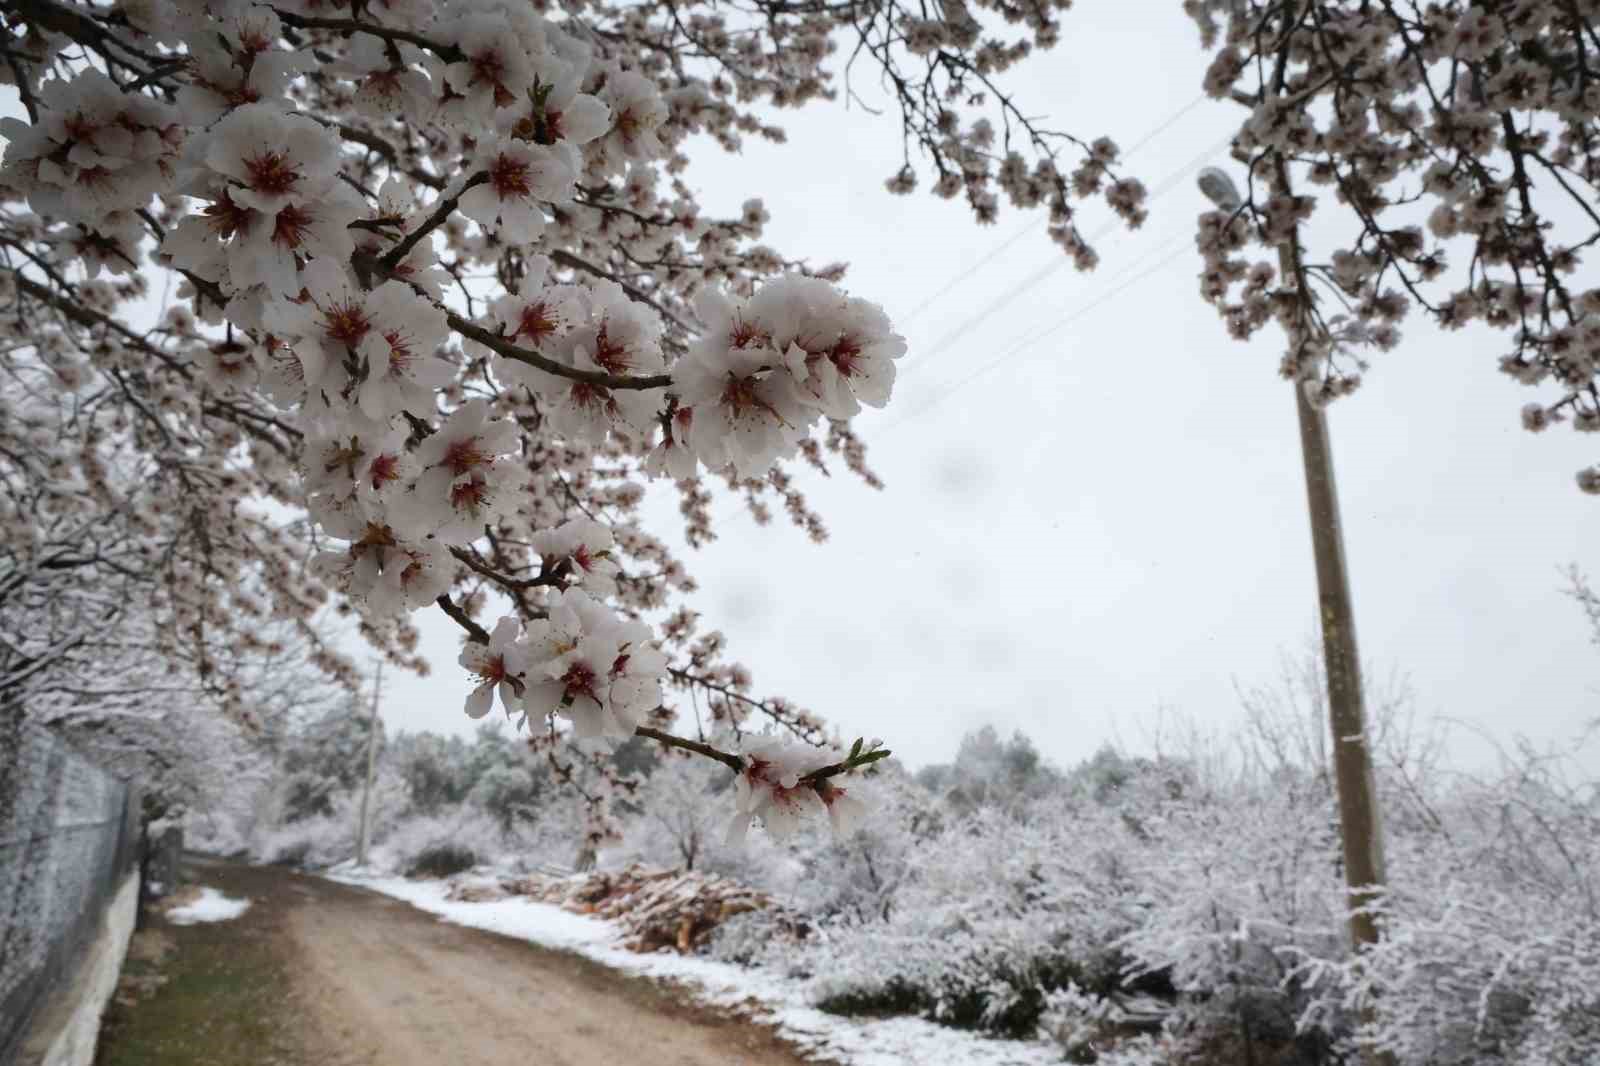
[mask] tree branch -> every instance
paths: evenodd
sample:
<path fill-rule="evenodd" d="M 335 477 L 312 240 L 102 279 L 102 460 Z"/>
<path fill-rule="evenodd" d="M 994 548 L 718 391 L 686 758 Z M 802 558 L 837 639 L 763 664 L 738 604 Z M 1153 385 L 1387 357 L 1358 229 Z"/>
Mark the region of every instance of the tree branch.
<path fill-rule="evenodd" d="M 471 619 L 461 607 L 451 600 L 448 594 L 441 594 L 436 602 L 446 614 L 467 632 L 469 641 L 487 645 L 489 641 L 489 633 L 480 625 Z"/>
<path fill-rule="evenodd" d="M 607 389 L 642 390 L 672 387 L 673 379 L 669 373 L 645 376 L 620 376 L 601 371 L 589 371 L 565 365 L 532 350 L 517 347 L 499 335 L 472 323 L 454 312 L 447 312 L 446 320 L 452 330 L 487 347 L 503 356 L 526 364 L 553 375 Z"/>
<path fill-rule="evenodd" d="M 344 140 L 365 147 L 414 180 L 435 189 L 444 189 L 447 179 L 420 170 L 403 168 L 399 150 L 387 140 L 375 133 L 347 123 L 339 123 L 332 126 Z"/>
<path fill-rule="evenodd" d="M 470 189 L 488 181 L 488 172 L 482 170 L 472 175 L 452 194 L 441 197 L 434 210 L 417 229 L 409 233 L 379 260 L 387 272 L 393 272 L 403 258 L 423 239 L 436 228 L 444 223 L 455 210 L 461 197 Z"/>
<path fill-rule="evenodd" d="M 348 36 L 357 33 L 364 33 L 391 42 L 411 44 L 432 52 L 447 62 L 462 62 L 467 58 L 460 48 L 454 45 L 432 39 L 410 31 L 354 19 L 338 19 L 304 16 L 288 10 L 272 8 L 283 23 L 296 28 L 309 29 L 325 29 Z"/>
<path fill-rule="evenodd" d="M 704 743 L 676 736 L 650 727 L 640 726 L 635 729 L 635 735 L 656 740 L 668 746 L 696 753 L 723 763 L 736 773 L 744 771 L 744 762 L 739 756 L 722 751 Z"/>

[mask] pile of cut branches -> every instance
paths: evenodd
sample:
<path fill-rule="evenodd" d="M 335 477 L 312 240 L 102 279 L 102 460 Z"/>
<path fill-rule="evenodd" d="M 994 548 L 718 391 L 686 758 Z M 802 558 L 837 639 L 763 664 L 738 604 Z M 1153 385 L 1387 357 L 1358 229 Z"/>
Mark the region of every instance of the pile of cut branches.
<path fill-rule="evenodd" d="M 696 953 L 720 924 L 737 915 L 755 911 L 779 911 L 781 923 L 792 936 L 804 939 L 810 926 L 798 912 L 790 912 L 770 896 L 723 877 L 696 871 L 671 871 L 633 864 L 619 871 L 597 871 L 575 876 L 559 877 L 540 874 L 501 879 L 498 883 L 471 881 L 452 886 L 448 899 L 477 902 L 514 896 L 526 897 L 615 922 L 626 932 L 625 946 L 636 952 L 653 952 L 668 949 L 685 954 Z"/>

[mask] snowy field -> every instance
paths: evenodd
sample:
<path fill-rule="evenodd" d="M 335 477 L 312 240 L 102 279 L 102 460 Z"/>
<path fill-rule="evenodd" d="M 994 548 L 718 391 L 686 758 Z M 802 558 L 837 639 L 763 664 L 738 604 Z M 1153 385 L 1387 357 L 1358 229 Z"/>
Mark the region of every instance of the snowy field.
<path fill-rule="evenodd" d="M 854 1066 L 903 1066 L 906 1062 L 958 1064 L 964 1066 L 1059 1066 L 1060 1048 L 1041 1041 L 1016 1041 L 986 1038 L 916 1018 L 852 1019 L 824 1013 L 807 1003 L 803 986 L 761 971 L 674 953 L 639 954 L 622 948 L 622 932 L 612 923 L 521 897 L 481 902 L 449 901 L 445 897 L 452 884 L 473 883 L 474 878 L 420 881 L 391 876 L 367 876 L 345 871 L 328 874 L 332 880 L 373 890 L 406 902 L 450 922 L 517 938 L 548 948 L 573 952 L 632 975 L 669 980 L 684 986 L 702 1004 L 739 1008 L 770 1024 L 803 1052 Z"/>

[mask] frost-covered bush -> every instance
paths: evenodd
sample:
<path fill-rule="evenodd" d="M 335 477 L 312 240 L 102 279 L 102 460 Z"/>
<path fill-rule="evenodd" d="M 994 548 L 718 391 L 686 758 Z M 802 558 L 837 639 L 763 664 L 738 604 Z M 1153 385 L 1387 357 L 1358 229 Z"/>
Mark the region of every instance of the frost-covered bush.
<path fill-rule="evenodd" d="M 474 784 L 475 776 L 470 762 L 474 749 L 459 737 L 443 737 L 428 733 L 400 734 L 391 742 L 389 762 L 405 782 L 411 807 L 420 813 L 431 814 L 462 802 Z M 488 725 L 480 729 L 493 730 Z"/>
<path fill-rule="evenodd" d="M 438 873 L 427 867 L 441 864 L 450 865 L 442 853 L 457 848 L 465 857 L 461 870 L 511 851 L 512 844 L 501 832 L 496 818 L 490 813 L 466 806 L 457 806 L 433 815 L 420 815 L 410 811 L 402 815 L 380 836 L 375 836 L 370 860 L 379 868 L 409 875 L 444 876 L 460 870 L 454 869 Z"/>
<path fill-rule="evenodd" d="M 1390 886 L 1379 907 L 1383 941 L 1361 957 L 1348 950 L 1339 842 L 1325 779 L 1311 767 L 1269 755 L 1276 747 L 1257 725 L 1242 743 L 1243 769 L 1228 778 L 1206 777 L 1199 790 L 1145 825 L 1161 846 L 1143 851 L 1135 876 L 1148 903 L 1141 920 L 1120 942 L 1136 973 L 1163 972 L 1179 991 L 1168 1027 L 1185 1048 L 1235 1061 L 1270 1053 L 1307 1066 L 1347 1062 L 1364 1046 L 1385 1049 L 1398 1066 L 1525 1066 L 1600 1063 L 1600 796 L 1573 763 L 1524 749 L 1508 757 L 1500 775 L 1482 781 L 1446 777 L 1428 759 L 1437 746 L 1394 725 L 1381 746 L 1380 788 L 1389 823 Z"/>
<path fill-rule="evenodd" d="M 412 858 L 405 867 L 407 876 L 442 878 L 470 870 L 479 862 L 479 855 L 466 845 L 451 841 L 440 841 L 425 847 Z"/>
<path fill-rule="evenodd" d="M 1315 1001 L 1323 1006 L 1318 1020 L 1331 1028 L 1342 1025 L 1342 1015 L 1324 1000 L 1333 991 L 1306 981 L 1297 970 L 1305 960 L 1336 960 L 1346 955 L 1343 885 L 1337 868 L 1339 845 L 1330 796 L 1312 782 L 1285 774 L 1261 780 L 1238 780 L 1227 791 L 1173 803 L 1144 824 L 1151 845 L 1138 851 L 1131 872 L 1142 902 L 1140 918 L 1118 941 L 1129 961 L 1128 977 L 1160 973 L 1182 997 L 1184 1021 L 1195 1031 L 1235 1033 L 1248 1044 L 1284 1045 L 1301 1038 L 1324 1043 L 1326 1038 L 1299 1033 L 1296 1023 Z"/>
<path fill-rule="evenodd" d="M 736 876 L 752 872 L 738 860 L 742 853 L 723 846 L 728 824 L 723 803 L 713 802 L 712 797 L 733 788 L 732 775 L 720 765 L 671 753 L 662 758 L 628 802 L 633 815 L 627 822 L 621 843 L 607 855 L 606 866 L 639 863 L 684 871 L 707 869 Z"/>
<path fill-rule="evenodd" d="M 326 868 L 349 859 L 354 855 L 356 847 L 356 816 L 352 813 L 347 820 L 333 815 L 321 815 L 263 830 L 252 844 L 250 853 L 253 860 L 262 863 L 309 869 Z"/>
<path fill-rule="evenodd" d="M 1167 1035 L 1138 1031 L 1152 1028 L 1150 1017 L 1139 1012 L 1116 997 L 1087 991 L 1070 982 L 1066 987 L 1052 991 L 1045 996 L 1045 1009 L 1039 1021 L 1039 1032 L 1060 1046 L 1067 1060 L 1076 1063 L 1094 1063 L 1100 1066 L 1169 1066 L 1173 1058 L 1173 1042 Z"/>
<path fill-rule="evenodd" d="M 1337 1066 L 1355 1061 L 1364 1042 L 1382 1045 L 1400 1066 L 1521 1066 L 1600 1063 L 1600 922 L 1600 801 L 1592 786 L 1563 784 L 1547 761 L 1523 752 L 1496 779 L 1480 783 L 1445 776 L 1432 760 L 1438 745 L 1385 715 L 1377 724 L 1381 794 L 1389 818 L 1392 889 L 1383 903 L 1384 942 L 1369 958 L 1354 959 L 1348 942 L 1336 811 L 1329 785 L 1298 720 L 1254 714 L 1242 731 L 1221 737 L 1190 735 L 1175 757 L 1132 757 L 1108 750 L 1061 774 L 1043 795 L 977 805 L 886 771 L 873 800 L 882 813 L 869 849 L 800 834 L 788 847 L 747 851 L 748 874 L 816 920 L 810 936 L 784 937 L 772 919 L 750 914 L 726 925 L 709 944 L 712 955 L 808 981 L 814 1001 L 828 1010 L 865 1015 L 916 1013 L 950 1025 L 1053 1039 L 1070 1059 L 1119 1066 L 1193 1061 Z"/>
<path fill-rule="evenodd" d="M 1083 808 L 1072 812 L 1040 806 L 1022 817 L 987 807 L 959 820 L 909 854 L 903 879 L 884 918 L 867 921 L 843 912 L 818 940 L 812 995 L 822 1008 L 849 1014 L 914 1012 L 953 1025 L 1013 1035 L 1030 1035 L 1051 991 L 1073 984 L 1098 991 L 1116 987 L 1123 964 L 1117 941 L 1137 920 L 1139 905 L 1118 852 L 1135 840 L 1116 812 Z"/>
<path fill-rule="evenodd" d="M 718 925 L 707 942 L 707 953 L 714 959 L 739 965 L 777 967 L 789 977 L 803 979 L 811 976 L 803 967 L 808 956 L 797 949 L 814 930 L 797 931 L 784 916 L 768 910 L 754 910 L 733 916 Z M 796 964 L 799 968 L 783 969 L 785 963 Z"/>
<path fill-rule="evenodd" d="M 1524 748 L 1509 757 L 1498 779 L 1412 795 L 1426 829 L 1395 840 L 1391 891 L 1381 907 L 1386 939 L 1364 959 L 1345 963 L 1332 977 L 1340 981 L 1349 1005 L 1369 1008 L 1373 1016 L 1362 1037 L 1392 1052 L 1400 1063 L 1432 1066 L 1576 1064 L 1600 1063 L 1600 793 L 1569 758 L 1543 755 Z"/>

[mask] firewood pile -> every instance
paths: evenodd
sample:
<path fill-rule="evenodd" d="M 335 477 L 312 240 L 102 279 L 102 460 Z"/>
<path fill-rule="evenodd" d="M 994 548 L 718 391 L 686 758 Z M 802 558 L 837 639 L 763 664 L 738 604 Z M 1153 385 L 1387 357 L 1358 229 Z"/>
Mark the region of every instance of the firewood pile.
<path fill-rule="evenodd" d="M 803 939 L 809 928 L 803 917 L 787 910 L 767 895 L 722 877 L 694 871 L 679 872 L 634 865 L 621 870 L 563 877 L 539 874 L 499 880 L 498 884 L 481 882 L 460 883 L 451 889 L 449 899 L 474 902 L 522 896 L 615 922 L 626 932 L 625 946 L 636 952 L 676 951 L 686 955 L 697 951 L 720 924 L 735 916 L 757 910 L 773 912 L 785 934 Z"/>
<path fill-rule="evenodd" d="M 451 901 L 462 902 L 488 902 L 506 898 L 509 893 L 499 884 L 479 880 L 453 882 L 448 886 L 446 898 Z"/>

